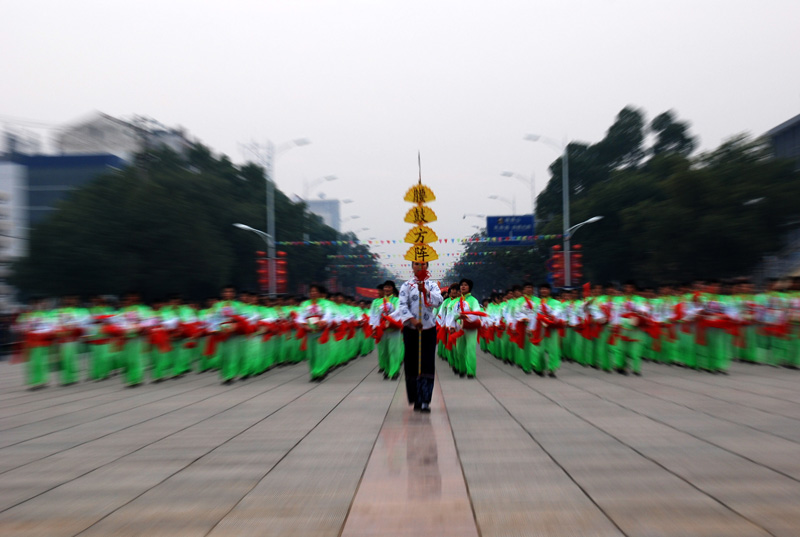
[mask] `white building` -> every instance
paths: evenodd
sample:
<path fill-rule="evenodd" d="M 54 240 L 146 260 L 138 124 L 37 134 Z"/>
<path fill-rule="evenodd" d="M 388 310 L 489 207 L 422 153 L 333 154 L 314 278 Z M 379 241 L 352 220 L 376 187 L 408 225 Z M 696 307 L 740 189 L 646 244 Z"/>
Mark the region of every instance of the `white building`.
<path fill-rule="evenodd" d="M 324 223 L 338 232 L 341 232 L 341 221 L 340 210 L 341 202 L 337 199 L 318 199 L 314 200 L 305 200 L 310 212 L 321 217 Z"/>
<path fill-rule="evenodd" d="M 28 224 L 27 220 L 25 183 L 27 170 L 25 166 L 7 161 L 0 161 L 0 311 L 7 311 L 13 303 L 13 290 L 6 281 L 10 273 L 10 263 L 25 253 L 25 248 Z"/>
<path fill-rule="evenodd" d="M 130 162 L 134 155 L 147 147 L 151 148 L 165 146 L 178 153 L 183 153 L 190 147 L 191 143 L 182 129 L 168 128 L 154 120 L 138 116 L 131 122 L 119 119 L 100 112 L 94 112 L 83 119 L 63 128 L 56 138 L 58 153 L 65 155 L 100 154 L 112 154 Z"/>

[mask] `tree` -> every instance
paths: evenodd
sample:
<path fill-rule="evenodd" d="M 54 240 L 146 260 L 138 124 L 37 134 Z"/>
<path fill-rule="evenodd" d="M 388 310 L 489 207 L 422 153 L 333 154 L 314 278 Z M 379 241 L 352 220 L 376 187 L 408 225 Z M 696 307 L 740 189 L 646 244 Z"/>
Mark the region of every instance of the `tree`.
<path fill-rule="evenodd" d="M 694 139 L 688 132 L 689 127 L 687 123 L 677 121 L 673 112 L 670 110 L 656 116 L 650 124 L 650 131 L 656 135 L 656 140 L 651 149 L 652 155 L 660 155 L 666 153 L 673 153 L 686 156 L 692 153 L 695 147 L 696 143 Z"/>
<path fill-rule="evenodd" d="M 649 126 L 656 135 L 651 149 L 643 147 L 643 114 L 630 106 L 621 111 L 603 139 L 595 144 L 569 143 L 571 224 L 596 216 L 605 216 L 600 222 L 582 228 L 573 241 L 583 244 L 585 280 L 599 282 L 631 279 L 651 283 L 749 275 L 765 256 L 782 248 L 785 234 L 800 221 L 800 174 L 793 170 L 793 162 L 774 160 L 767 140 L 736 136 L 707 153 L 691 158 L 695 143 L 686 122 L 679 122 L 672 110 L 658 115 Z M 548 244 L 542 243 L 527 251 L 501 247 L 494 243 L 469 243 L 453 273 L 455 280 L 459 274 L 472 274 L 477 286 L 481 280 L 493 287 L 504 287 L 542 273 Z M 550 167 L 551 179 L 537 201 L 537 234 L 548 235 L 562 233 L 562 158 L 557 158 Z M 496 253 L 483 257 L 489 264 L 472 266 L 468 263 L 487 249 Z"/>
<path fill-rule="evenodd" d="M 240 288 L 257 290 L 255 251 L 266 249 L 263 239 L 235 228 L 232 223 L 240 222 L 258 229 L 264 227 L 265 214 L 263 203 L 266 185 L 262 168 L 251 163 L 237 168 L 225 157 L 216 158 L 207 147 L 197 144 L 183 158 L 167 149 L 141 154 L 135 160 L 136 164 L 118 172 L 107 174 L 76 191 L 60 204 L 52 216 L 32 231 L 28 256 L 14 264 L 12 282 L 26 294 L 120 294 L 130 290 L 140 290 L 148 300 L 175 293 L 196 299 L 217 295 L 223 285 L 231 283 Z M 309 217 L 303 204 L 290 201 L 282 192 L 276 190 L 277 241 L 300 241 L 304 231 L 315 241 L 337 241 L 340 235 L 315 216 Z M 335 246 L 281 246 L 287 255 L 290 291 L 312 281 L 321 281 L 326 277 L 327 256 L 335 252 Z M 361 264 L 377 264 L 370 257 Z"/>

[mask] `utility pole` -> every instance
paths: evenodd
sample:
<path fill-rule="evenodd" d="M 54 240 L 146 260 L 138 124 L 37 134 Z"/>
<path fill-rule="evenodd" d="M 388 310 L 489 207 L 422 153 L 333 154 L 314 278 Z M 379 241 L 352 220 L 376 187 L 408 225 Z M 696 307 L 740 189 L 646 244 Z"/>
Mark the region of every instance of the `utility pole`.
<path fill-rule="evenodd" d="M 266 144 L 261 144 L 254 142 L 243 146 L 255 159 L 264 169 L 265 180 L 266 184 L 266 232 L 268 236 L 267 245 L 267 252 L 269 283 L 268 292 L 270 297 L 274 298 L 277 292 L 276 281 L 276 259 L 275 236 L 274 199 L 274 184 L 273 171 L 275 151 L 275 145 L 269 140 Z"/>

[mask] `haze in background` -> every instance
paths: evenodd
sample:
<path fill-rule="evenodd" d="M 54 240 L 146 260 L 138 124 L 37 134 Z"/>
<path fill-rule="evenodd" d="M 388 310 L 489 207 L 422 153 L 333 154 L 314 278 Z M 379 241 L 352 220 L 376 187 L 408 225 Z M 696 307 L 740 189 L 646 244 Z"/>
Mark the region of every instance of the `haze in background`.
<path fill-rule="evenodd" d="M 493 194 L 516 199 L 517 213 L 530 212 L 530 192 L 522 182 L 499 176 L 505 170 L 536 176 L 537 191 L 550 179 L 546 169 L 557 155 L 549 146 L 522 141 L 524 133 L 538 133 L 562 140 L 598 141 L 624 105 L 642 107 L 649 119 L 670 108 L 690 123 L 703 151 L 744 130 L 757 135 L 800 113 L 800 48 L 797 37 L 800 3 L 793 1 L 574 1 L 552 2 L 513 1 L 188 1 L 3 1 L 0 25 L 0 121 L 35 120 L 49 126 L 72 121 L 95 109 L 119 117 L 146 114 L 169 126 L 181 125 L 208 146 L 240 163 L 246 160 L 239 143 L 308 137 L 313 145 L 291 149 L 276 161 L 277 185 L 287 193 L 303 194 L 303 181 L 333 174 L 340 178 L 319 187 L 312 193 L 355 200 L 344 207 L 343 217 L 361 216 L 346 223 L 343 230 L 359 230 L 359 238 L 396 239 L 399 245 L 375 249 L 383 254 L 404 252 L 403 192 L 417 180 L 417 150 L 422 152 L 423 179 L 439 197 L 431 206 L 441 218 L 434 227 L 441 239 L 469 236 L 482 221 L 462 214 L 511 214 L 508 205 L 486 198 Z M 441 254 L 459 250 L 450 244 L 436 247 Z"/>

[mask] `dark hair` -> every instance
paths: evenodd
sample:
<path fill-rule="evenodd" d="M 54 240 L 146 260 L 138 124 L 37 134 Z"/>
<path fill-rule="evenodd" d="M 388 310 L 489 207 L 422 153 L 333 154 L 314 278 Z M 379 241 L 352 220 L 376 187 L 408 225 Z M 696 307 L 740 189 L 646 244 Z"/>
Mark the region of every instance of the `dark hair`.
<path fill-rule="evenodd" d="M 390 280 L 386 280 L 382 285 L 382 288 L 388 286 L 392 287 L 392 293 L 395 297 L 396 296 L 400 293 L 399 292 L 394 281 Z"/>
<path fill-rule="evenodd" d="M 470 293 L 473 287 L 473 281 L 469 279 L 465 278 L 464 278 L 459 282 L 459 286 L 466 283 L 468 286 L 470 291 Z"/>
<path fill-rule="evenodd" d="M 323 295 L 327 294 L 326 288 L 321 284 L 313 283 L 309 285 L 309 291 L 312 289 L 316 289 L 319 294 Z"/>

